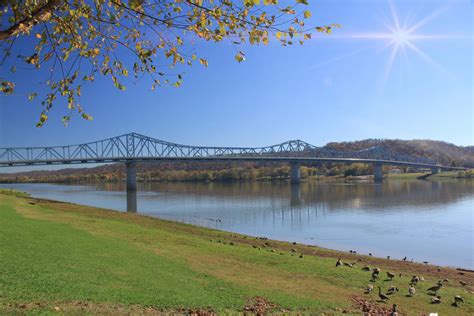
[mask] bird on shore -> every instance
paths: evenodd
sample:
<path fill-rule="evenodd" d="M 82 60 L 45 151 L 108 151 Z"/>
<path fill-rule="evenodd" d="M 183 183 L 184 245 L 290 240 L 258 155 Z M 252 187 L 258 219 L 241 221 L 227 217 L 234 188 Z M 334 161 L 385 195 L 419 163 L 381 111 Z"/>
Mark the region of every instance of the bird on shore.
<path fill-rule="evenodd" d="M 338 267 L 342 265 L 342 260 L 339 258 L 336 263 L 336 267 Z"/>
<path fill-rule="evenodd" d="M 372 273 L 372 280 L 377 280 L 379 276 L 380 270 L 379 268 L 375 268 Z"/>
<path fill-rule="evenodd" d="M 395 274 L 387 271 L 386 273 L 388 278 L 391 280 L 393 280 L 393 279 L 395 276 Z"/>
<path fill-rule="evenodd" d="M 411 287 L 412 286 L 416 285 L 419 281 L 419 277 L 415 275 L 414 275 L 411 280 L 410 283 Z"/>
<path fill-rule="evenodd" d="M 372 253 L 367 254 L 370 256 L 372 256 Z"/>
<path fill-rule="evenodd" d="M 408 290 L 409 294 L 409 296 L 411 296 L 415 295 L 416 291 L 415 287 L 411 286 L 410 286 Z"/>
<path fill-rule="evenodd" d="M 392 257 L 388 256 L 387 255 L 387 259 L 390 259 Z"/>
<path fill-rule="evenodd" d="M 399 289 L 395 286 L 392 285 L 388 290 L 386 294 L 389 295 L 391 295 L 399 291 Z"/>
<path fill-rule="evenodd" d="M 459 295 L 455 295 L 457 296 L 454 296 L 454 301 L 453 306 L 458 307 L 461 303 L 465 303 L 464 302 L 463 298 Z"/>
<path fill-rule="evenodd" d="M 407 261 L 407 257 L 406 256 L 401 260 L 406 261 Z"/>
<path fill-rule="evenodd" d="M 381 292 L 381 288 L 379 285 L 378 290 L 379 290 L 378 295 L 381 301 L 385 302 L 385 301 L 390 299 L 390 298 Z"/>
<path fill-rule="evenodd" d="M 467 284 L 467 282 L 461 280 L 461 281 L 458 282 L 463 286 L 466 286 Z"/>
<path fill-rule="evenodd" d="M 373 290 L 373 285 L 371 284 L 369 284 L 366 289 L 365 295 L 366 294 L 371 294 Z"/>
<path fill-rule="evenodd" d="M 353 268 L 353 265 L 356 263 L 349 263 L 346 262 L 342 263 L 346 266 L 347 266 L 351 268 Z"/>
<path fill-rule="evenodd" d="M 390 316 L 398 316 L 397 307 L 396 303 L 395 305 L 394 303 L 392 307 L 392 313 L 391 311 Z"/>
<path fill-rule="evenodd" d="M 438 291 L 442 288 L 443 284 L 441 281 L 438 281 L 438 284 L 434 286 L 427 289 L 427 291 L 434 292 L 435 294 L 436 295 Z"/>
<path fill-rule="evenodd" d="M 441 303 L 441 296 L 437 295 L 439 296 L 432 297 L 431 299 L 431 303 L 433 304 L 437 304 Z"/>

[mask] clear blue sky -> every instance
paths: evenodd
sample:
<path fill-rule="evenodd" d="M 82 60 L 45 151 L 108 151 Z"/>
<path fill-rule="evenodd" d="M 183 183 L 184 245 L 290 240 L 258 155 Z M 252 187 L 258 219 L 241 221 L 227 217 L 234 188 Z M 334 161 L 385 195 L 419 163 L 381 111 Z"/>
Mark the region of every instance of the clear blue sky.
<path fill-rule="evenodd" d="M 371 138 L 431 139 L 448 141 L 460 145 L 473 145 L 473 1 L 410 0 L 393 2 L 402 25 L 412 26 L 422 21 L 421 26 L 411 35 L 435 37 L 409 40 L 419 51 L 406 47 L 406 56 L 397 53 L 388 75 L 387 70 L 393 46 L 385 47 L 389 41 L 370 34 L 389 33 L 385 24 L 393 25 L 389 2 L 382 0 L 309 0 L 313 24 L 341 23 L 343 27 L 331 36 L 315 37 L 303 46 L 281 47 L 276 41 L 268 46 L 245 47 L 246 61 L 239 64 L 234 60 L 235 49 L 229 44 L 198 43 L 195 48 L 210 61 L 208 69 L 198 65 L 188 69 L 181 88 L 167 88 L 150 91 L 149 82 L 135 86 L 129 83 L 125 92 L 118 91 L 109 80 L 101 80 L 83 90 L 81 102 L 95 119 L 90 123 L 76 116 L 68 127 L 63 126 L 59 118 L 66 114 L 64 105 L 57 104 L 47 124 L 41 129 L 34 127 L 41 107 L 27 100 L 25 93 L 38 85 L 41 78 L 35 71 L 17 72 L 17 94 L 0 97 L 0 146 L 58 145 L 96 140 L 133 131 L 165 140 L 186 144 L 252 146 L 274 144 L 290 139 L 302 139 L 317 146 L 332 141 L 346 141 Z"/>

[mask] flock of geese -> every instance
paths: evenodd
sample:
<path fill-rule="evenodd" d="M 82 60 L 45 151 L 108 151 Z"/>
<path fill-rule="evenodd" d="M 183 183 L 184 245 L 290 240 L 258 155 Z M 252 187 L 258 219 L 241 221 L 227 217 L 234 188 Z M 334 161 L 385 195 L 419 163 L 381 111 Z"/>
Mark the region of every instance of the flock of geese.
<path fill-rule="evenodd" d="M 438 293 L 445 283 L 449 282 L 448 278 L 440 281 L 435 285 L 427 289 L 427 292 L 432 295 L 431 302 L 433 304 L 438 304 L 442 303 L 441 297 Z M 384 294 L 381 288 L 382 287 L 378 286 L 378 296 L 381 302 L 385 303 L 390 300 L 390 296 L 400 291 L 397 287 L 392 285 L 388 289 Z M 424 281 L 424 277 L 414 275 L 411 279 L 408 285 L 408 292 L 407 297 L 413 297 L 416 293 L 416 285 L 420 282 Z M 367 271 L 371 271 L 371 281 L 374 282 L 380 278 L 381 271 L 378 267 L 372 268 L 369 266 L 364 266 L 361 270 Z M 458 308 L 464 301 L 460 295 L 456 295 L 452 304 L 451 305 Z M 342 266 L 346 266 L 351 268 L 355 266 L 355 262 L 350 263 L 344 262 L 339 258 L 336 263 L 336 267 Z M 396 276 L 393 272 L 386 271 L 387 281 L 392 281 Z M 369 284 L 366 289 L 365 294 L 371 294 L 374 288 L 374 284 Z M 393 308 L 392 315 L 397 315 L 397 307 L 394 303 Z M 463 286 L 468 285 L 463 280 L 459 282 Z M 400 279 L 403 274 L 399 274 Z"/>

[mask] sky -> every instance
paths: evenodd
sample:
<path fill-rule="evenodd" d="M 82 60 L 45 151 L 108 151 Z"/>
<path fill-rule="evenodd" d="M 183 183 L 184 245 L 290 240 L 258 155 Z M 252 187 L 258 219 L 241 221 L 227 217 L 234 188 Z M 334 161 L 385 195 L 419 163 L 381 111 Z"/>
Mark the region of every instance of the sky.
<path fill-rule="evenodd" d="M 35 127 L 41 109 L 38 103 L 27 101 L 26 92 L 40 87 L 42 78 L 37 71 L 18 71 L 15 75 L 17 92 L 9 96 L 0 96 L 0 147 L 64 145 L 92 141 L 132 132 L 136 132 L 167 141 L 194 145 L 259 146 L 275 144 L 291 139 L 300 139 L 317 146 L 333 141 L 348 141 L 373 138 L 442 140 L 459 145 L 473 145 L 473 2 L 468 0 L 409 0 L 405 1 L 365 0 L 309 0 L 312 17 L 307 24 L 320 25 L 337 22 L 343 26 L 327 36 L 316 36 L 302 46 L 283 47 L 275 41 L 266 46 L 244 46 L 246 61 L 238 64 L 234 59 L 235 49 L 232 45 L 196 42 L 195 49 L 210 62 L 207 68 L 197 65 L 187 69 L 182 86 L 162 88 L 151 92 L 149 82 L 127 85 L 127 91 L 118 91 L 109 79 L 100 80 L 84 89 L 80 102 L 95 119 L 90 122 L 75 116 L 66 128 L 59 119 L 66 114 L 65 105 L 57 104 L 44 128 Z M 400 31 L 396 32 L 395 16 L 399 22 Z M 415 26 L 409 36 L 406 31 Z"/>

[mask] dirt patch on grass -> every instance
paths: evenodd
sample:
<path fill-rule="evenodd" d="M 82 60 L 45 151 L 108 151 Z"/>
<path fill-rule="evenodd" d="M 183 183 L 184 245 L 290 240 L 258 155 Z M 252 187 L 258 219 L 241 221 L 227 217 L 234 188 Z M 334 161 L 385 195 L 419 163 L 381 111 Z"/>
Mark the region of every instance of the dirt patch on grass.
<path fill-rule="evenodd" d="M 244 314 L 249 314 L 264 315 L 268 313 L 273 311 L 274 312 L 278 311 L 279 312 L 284 312 L 286 311 L 280 308 L 279 308 L 277 304 L 271 302 L 267 299 L 263 297 L 259 296 L 252 298 L 248 300 L 248 303 L 244 306 L 243 310 Z"/>
<path fill-rule="evenodd" d="M 387 307 L 381 306 L 375 302 L 371 300 L 368 300 L 362 297 L 355 296 L 351 296 L 351 300 L 353 303 L 354 308 L 361 311 L 362 312 L 364 316 L 387 315 L 391 315 L 393 309 Z M 405 315 L 399 311 L 398 310 L 398 315 Z"/>
<path fill-rule="evenodd" d="M 175 315 L 198 316 L 214 316 L 218 314 L 212 310 L 200 309 L 191 309 L 185 308 L 174 310 L 168 310 L 158 309 L 151 307 L 136 305 L 126 306 L 128 305 L 115 304 L 95 303 L 84 301 L 72 301 L 68 302 L 38 302 L 20 303 L 0 305 L 0 313 L 15 313 L 23 314 L 25 313 L 48 312 L 79 315 L 84 314 L 119 315 Z"/>

